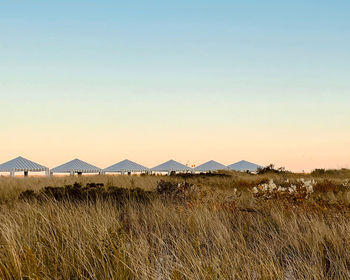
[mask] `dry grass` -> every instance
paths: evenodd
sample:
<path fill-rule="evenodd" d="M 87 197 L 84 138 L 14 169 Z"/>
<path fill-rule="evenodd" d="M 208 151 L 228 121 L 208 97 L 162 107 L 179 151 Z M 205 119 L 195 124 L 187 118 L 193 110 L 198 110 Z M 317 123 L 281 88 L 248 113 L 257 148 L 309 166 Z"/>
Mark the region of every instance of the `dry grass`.
<path fill-rule="evenodd" d="M 76 182 L 86 185 L 88 183 L 101 183 L 107 186 L 112 186 L 129 188 L 140 187 L 146 190 L 154 189 L 157 183 L 160 179 L 155 176 L 84 176 L 78 177 L 66 176 L 64 177 L 34 177 L 22 178 L 0 177 L 0 202 L 16 199 L 19 195 L 22 192 L 29 189 L 34 190 L 39 190 L 47 186 L 62 186 L 74 184 Z"/>
<path fill-rule="evenodd" d="M 149 203 L 138 203 L 132 200 L 123 205 L 117 205 L 111 200 L 99 200 L 93 203 L 86 201 L 75 203 L 71 201 L 59 202 L 51 200 L 44 202 L 17 200 L 18 195 L 25 189 L 38 190 L 45 186 L 63 186 L 78 181 L 83 184 L 94 182 L 128 188 L 139 187 L 153 191 L 161 177 L 150 176 L 138 177 L 104 176 L 73 178 L 34 178 L 20 179 L 0 178 L 1 201 L 0 218 L 0 279 L 350 279 L 350 225 L 348 221 L 350 217 L 349 204 L 344 198 L 348 193 L 347 186 L 340 187 L 344 180 L 317 178 L 321 187 L 307 200 L 296 203 L 287 199 L 269 199 L 254 197 L 250 190 L 252 186 L 270 178 L 270 175 L 256 176 L 234 174 L 229 177 L 202 177 L 186 178 L 188 182 L 196 184 L 199 191 L 184 201 L 178 202 L 156 197 Z M 273 175 L 275 180 L 296 179 L 300 175 L 290 174 L 286 175 Z M 161 179 L 177 182 L 184 180 L 177 177 L 165 177 Z M 318 202 L 322 195 L 322 203 Z"/>

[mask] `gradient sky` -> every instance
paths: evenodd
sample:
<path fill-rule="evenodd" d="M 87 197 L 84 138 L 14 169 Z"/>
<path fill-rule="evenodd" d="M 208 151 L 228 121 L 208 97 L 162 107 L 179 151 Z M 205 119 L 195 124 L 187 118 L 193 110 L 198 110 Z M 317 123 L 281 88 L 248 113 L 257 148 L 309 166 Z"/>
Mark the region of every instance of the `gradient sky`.
<path fill-rule="evenodd" d="M 52 167 L 77 157 L 103 168 L 127 157 L 150 167 L 172 158 L 183 163 L 196 164 L 212 159 L 228 164 L 244 159 L 264 165 L 271 163 L 296 171 L 309 170 L 318 167 L 331 168 L 350 167 L 350 1 L 301 0 L 287 1 L 240 0 L 193 1 L 189 0 L 165 1 L 73 1 L 32 1 L 0 0 L 0 142 L 0 163 L 20 155 Z"/>

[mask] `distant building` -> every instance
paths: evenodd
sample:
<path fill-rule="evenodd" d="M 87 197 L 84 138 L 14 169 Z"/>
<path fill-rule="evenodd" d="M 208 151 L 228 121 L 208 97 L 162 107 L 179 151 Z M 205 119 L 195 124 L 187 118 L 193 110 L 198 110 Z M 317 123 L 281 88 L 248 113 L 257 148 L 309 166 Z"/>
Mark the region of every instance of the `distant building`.
<path fill-rule="evenodd" d="M 228 168 L 230 170 L 239 171 L 248 172 L 246 171 L 253 172 L 257 172 L 259 168 L 262 168 L 262 166 L 256 164 L 243 160 L 236 163 L 229 165 Z"/>
<path fill-rule="evenodd" d="M 51 173 L 68 173 L 72 175 L 76 174 L 81 175 L 85 173 L 97 173 L 102 174 L 103 170 L 102 169 L 78 159 L 74 159 L 74 160 L 68 162 L 52 169 L 51 168 Z"/>
<path fill-rule="evenodd" d="M 9 172 L 11 176 L 15 176 L 16 171 L 17 172 L 24 172 L 25 177 L 29 175 L 29 172 L 46 172 L 46 175 L 49 175 L 49 168 L 46 167 L 22 157 L 18 157 L 14 159 L 4 163 L 0 165 L 0 172 Z"/>
<path fill-rule="evenodd" d="M 220 170 L 226 170 L 228 169 L 227 166 L 224 165 L 213 160 L 211 160 L 207 162 L 200 165 L 195 168 L 194 169 L 195 172 L 212 172 Z"/>
<path fill-rule="evenodd" d="M 159 165 L 155 167 L 151 168 L 151 172 L 153 172 L 157 173 L 157 172 L 161 173 L 165 173 L 165 171 L 168 175 L 172 172 L 180 173 L 184 173 L 193 172 L 193 170 L 192 168 L 182 164 L 173 160 L 170 160 L 166 162 Z"/>
<path fill-rule="evenodd" d="M 129 174 L 133 172 L 136 173 L 143 173 L 148 172 L 151 170 L 150 169 L 144 166 L 134 162 L 127 159 L 124 160 L 109 167 L 104 169 L 103 171 L 106 173 L 121 173 L 123 176 L 125 173 Z"/>

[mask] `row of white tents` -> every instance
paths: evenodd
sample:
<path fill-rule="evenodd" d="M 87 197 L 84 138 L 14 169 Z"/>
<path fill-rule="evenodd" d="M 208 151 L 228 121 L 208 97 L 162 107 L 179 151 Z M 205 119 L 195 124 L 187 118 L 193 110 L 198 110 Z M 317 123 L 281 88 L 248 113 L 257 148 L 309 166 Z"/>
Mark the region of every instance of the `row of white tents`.
<path fill-rule="evenodd" d="M 85 173 L 96 173 L 100 174 L 111 173 L 129 174 L 134 173 L 165 173 L 169 174 L 173 172 L 180 173 L 213 172 L 220 170 L 226 170 L 243 171 L 256 172 L 261 166 L 244 160 L 227 166 L 212 160 L 202 164 L 194 168 L 185 165 L 173 160 L 170 160 L 152 168 L 148 168 L 140 164 L 134 162 L 127 159 L 117 163 L 109 167 L 102 169 L 93 165 L 78 159 L 75 159 L 66 163 L 51 169 L 22 157 L 18 157 L 0 165 L 0 172 L 9 172 L 11 176 L 14 176 L 16 172 L 24 172 L 24 176 L 28 176 L 28 172 L 45 172 L 47 176 L 57 173 L 67 173 L 72 175 L 76 174 L 81 175 Z"/>

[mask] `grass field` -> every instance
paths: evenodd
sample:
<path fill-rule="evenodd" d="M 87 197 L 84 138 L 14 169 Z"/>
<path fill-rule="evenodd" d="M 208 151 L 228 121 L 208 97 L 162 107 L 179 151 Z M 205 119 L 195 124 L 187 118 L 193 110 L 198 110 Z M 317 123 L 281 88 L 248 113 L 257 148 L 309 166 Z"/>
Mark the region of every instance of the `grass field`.
<path fill-rule="evenodd" d="M 252 175 L 240 173 L 224 173 L 214 176 L 99 176 L 35 178 L 16 178 L 0 177 L 0 279 L 350 279 L 350 210 L 350 172 L 346 170 L 328 172 L 318 171 L 311 174 L 269 173 L 261 175 Z"/>

